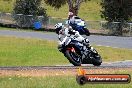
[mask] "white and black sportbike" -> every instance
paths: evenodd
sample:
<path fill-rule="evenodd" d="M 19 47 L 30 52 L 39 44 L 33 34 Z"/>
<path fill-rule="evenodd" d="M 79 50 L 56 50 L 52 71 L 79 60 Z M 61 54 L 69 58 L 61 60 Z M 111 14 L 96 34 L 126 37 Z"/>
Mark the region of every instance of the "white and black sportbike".
<path fill-rule="evenodd" d="M 100 66 L 102 62 L 102 59 L 98 52 L 92 47 L 90 45 L 90 47 L 84 44 L 76 39 L 77 38 L 76 35 L 74 35 L 73 31 L 72 33 L 71 31 L 70 36 L 65 36 L 62 41 L 63 41 L 63 44 L 59 45 L 58 47 L 59 51 L 63 53 L 64 55 L 69 61 L 71 63 L 75 66 L 81 66 L 81 64 L 93 64 L 95 66 Z M 56 31 L 57 29 L 56 33 L 59 34 L 59 31 L 63 28 L 61 27 L 56 27 Z M 58 29 L 59 28 L 61 29 Z"/>

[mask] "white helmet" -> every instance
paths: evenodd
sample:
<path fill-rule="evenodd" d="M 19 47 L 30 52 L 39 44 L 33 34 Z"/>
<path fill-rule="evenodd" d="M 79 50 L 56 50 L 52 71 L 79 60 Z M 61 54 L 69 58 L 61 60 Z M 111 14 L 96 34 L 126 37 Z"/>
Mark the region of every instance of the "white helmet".
<path fill-rule="evenodd" d="M 58 35 L 59 33 L 59 31 L 65 26 L 61 23 L 57 23 L 55 26 L 55 30 Z"/>
<path fill-rule="evenodd" d="M 58 28 L 63 28 L 65 26 L 61 23 L 57 23 L 55 26 L 56 30 Z"/>

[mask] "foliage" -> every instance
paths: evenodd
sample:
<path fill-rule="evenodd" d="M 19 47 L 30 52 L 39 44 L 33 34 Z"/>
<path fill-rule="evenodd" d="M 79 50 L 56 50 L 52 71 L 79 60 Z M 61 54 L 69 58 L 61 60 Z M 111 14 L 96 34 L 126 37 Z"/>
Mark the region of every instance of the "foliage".
<path fill-rule="evenodd" d="M 121 23 L 117 23 L 118 27 L 116 30 L 116 31 L 113 32 L 114 35 L 123 35 L 123 31 L 122 31 L 124 27 L 125 23 L 126 22 L 130 20 L 132 16 L 132 4 L 131 0 L 102 0 L 102 3 L 101 4 L 103 9 L 102 14 L 101 16 L 107 20 L 109 22 L 119 22 Z M 111 24 L 111 23 L 108 23 L 108 25 Z M 114 24 L 110 25 L 112 26 Z"/>
<path fill-rule="evenodd" d="M 82 19 L 89 20 L 104 20 L 100 17 L 101 11 L 100 13 L 101 7 L 100 2 L 102 1 L 100 0 L 90 0 L 92 1 L 84 2 L 82 3 L 78 12 L 78 14 Z M 55 9 L 51 6 L 45 3 L 44 0 L 41 1 L 41 6 L 45 8 L 46 10 L 47 15 L 52 17 L 67 18 L 68 6 L 68 4 L 63 5 L 61 8 L 57 9 Z M 0 4 L 1 8 L 0 7 L 0 12 L 6 12 L 11 13 L 13 11 L 15 0 L 11 0 L 10 2 L 4 1 L 2 1 L 0 0 Z"/>
<path fill-rule="evenodd" d="M 42 0 L 16 0 L 16 4 L 14 9 L 14 13 L 18 14 L 31 15 L 35 15 L 40 16 L 41 15 L 45 15 L 46 13 L 44 8 L 40 7 L 41 1 Z"/>
<path fill-rule="evenodd" d="M 117 21 L 121 22 L 122 21 L 126 21 L 130 20 L 130 18 L 132 15 L 132 11 L 129 10 L 132 10 L 131 4 L 132 6 L 131 0 L 102 0 L 102 3 L 101 4 L 103 9 L 102 14 L 101 16 L 106 19 L 106 20 L 110 22 Z"/>
<path fill-rule="evenodd" d="M 46 4 L 47 4 L 53 7 L 58 9 L 62 7 L 62 6 L 66 4 L 67 0 L 44 0 Z"/>
<path fill-rule="evenodd" d="M 19 14 L 14 16 L 14 17 L 17 22 L 18 23 L 22 26 L 30 26 L 34 23 L 33 22 L 37 20 L 37 16 L 44 16 L 46 21 L 47 19 L 47 15 L 45 9 L 40 6 L 41 4 L 41 0 L 16 0 L 16 2 L 13 13 L 15 14 Z M 29 23 L 26 25 L 24 24 Z M 24 15 L 20 15 L 21 14 L 22 14 Z"/>
<path fill-rule="evenodd" d="M 69 12 L 73 12 L 74 15 L 78 15 L 78 11 L 80 7 L 80 4 L 85 1 L 86 2 L 87 1 L 91 1 L 89 0 L 44 0 L 46 3 L 47 4 L 53 7 L 58 9 L 67 3 L 68 3 L 69 8 Z"/>

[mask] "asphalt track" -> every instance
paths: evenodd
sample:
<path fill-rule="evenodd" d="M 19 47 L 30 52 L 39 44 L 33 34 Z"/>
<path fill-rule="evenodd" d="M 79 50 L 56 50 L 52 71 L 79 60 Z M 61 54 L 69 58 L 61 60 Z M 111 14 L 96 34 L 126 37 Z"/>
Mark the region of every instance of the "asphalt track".
<path fill-rule="evenodd" d="M 24 66 L 26 67 L 0 67 L 0 70 L 12 70 L 16 71 L 23 70 L 44 70 L 49 69 L 47 70 L 52 70 L 61 69 L 59 70 L 64 69 L 64 70 L 71 69 L 77 69 L 81 67 L 69 66 L 26 66 L 28 67 Z M 124 66 L 126 67 L 122 66 L 102 66 L 98 67 L 88 66 L 90 67 L 84 66 L 86 67 L 82 67 L 80 68 L 87 69 L 106 69 L 111 68 L 109 69 L 123 68 L 131 68 L 131 66 Z"/>
<path fill-rule="evenodd" d="M 108 36 L 104 36 L 94 35 L 90 35 L 92 36 L 88 36 L 89 41 L 90 39 L 91 44 L 93 44 L 101 46 L 113 47 L 118 48 L 123 48 L 132 49 L 132 37 L 124 37 Z M 18 31 L 4 30 L 0 30 L 0 35 L 5 36 L 13 36 L 25 38 L 33 38 L 42 39 L 53 40 L 57 41 L 58 40 L 58 36 L 54 33 L 48 33 L 36 32 Z M 24 66 L 8 67 L 0 67 L 0 70 L 24 70 L 41 69 L 78 69 L 78 67 L 73 66 L 70 64 L 68 65 L 64 65 L 48 66 Z M 83 65 L 83 68 L 88 69 L 93 69 L 110 68 L 131 68 L 132 66 L 132 61 L 120 61 L 120 62 L 104 63 L 102 65 L 98 67 L 91 65 Z"/>
<path fill-rule="evenodd" d="M 22 70 L 42 70 L 49 69 L 47 70 L 61 69 L 65 70 L 70 69 L 78 69 L 79 67 L 78 66 L 74 66 L 70 64 L 68 65 L 63 65 L 49 66 L 6 66 L 8 67 L 2 66 L 4 67 L 0 66 L 0 70 L 13 70 L 17 71 Z M 90 64 L 85 64 L 81 66 L 81 68 L 86 69 L 112 69 L 127 68 L 132 68 L 132 61 L 128 61 L 130 60 L 126 61 L 120 61 L 108 63 L 102 63 L 102 65 L 100 66 L 94 66 Z"/>
<path fill-rule="evenodd" d="M 119 48 L 123 48 L 132 49 L 132 37 L 125 37 L 109 36 L 104 36 L 96 35 L 92 35 L 87 37 L 89 39 L 90 43 L 95 45 L 102 46 L 110 47 Z M 51 33 L 36 32 L 19 31 L 4 30 L 0 30 L 0 35 L 5 36 L 5 35 L 8 36 L 15 36 L 17 37 L 28 38 L 26 37 L 31 38 L 36 38 L 40 39 L 53 40 L 58 41 L 58 35 L 54 33 L 49 32 Z"/>
<path fill-rule="evenodd" d="M 73 66 L 17 66 L 13 67 L 0 67 L 0 70 L 11 70 L 15 71 L 28 70 L 58 70 L 56 69 L 62 70 L 75 69 L 81 68 L 86 69 L 114 69 L 127 68 L 132 68 L 132 66 L 98 66 L 100 67 L 92 66 L 83 66 L 79 67 Z"/>

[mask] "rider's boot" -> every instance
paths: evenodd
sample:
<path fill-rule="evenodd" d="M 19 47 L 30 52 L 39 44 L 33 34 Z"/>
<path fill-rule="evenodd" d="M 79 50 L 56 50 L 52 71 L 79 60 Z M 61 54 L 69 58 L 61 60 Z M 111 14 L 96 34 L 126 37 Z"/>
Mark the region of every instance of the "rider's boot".
<path fill-rule="evenodd" d="M 63 44 L 59 44 L 61 45 L 58 45 L 58 49 L 61 53 L 62 52 L 63 46 Z"/>
<path fill-rule="evenodd" d="M 89 47 L 90 45 L 89 40 L 86 38 L 82 41 L 85 46 Z"/>

